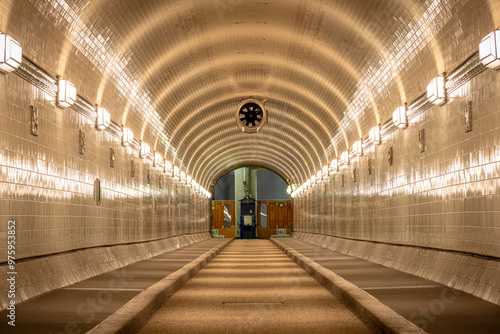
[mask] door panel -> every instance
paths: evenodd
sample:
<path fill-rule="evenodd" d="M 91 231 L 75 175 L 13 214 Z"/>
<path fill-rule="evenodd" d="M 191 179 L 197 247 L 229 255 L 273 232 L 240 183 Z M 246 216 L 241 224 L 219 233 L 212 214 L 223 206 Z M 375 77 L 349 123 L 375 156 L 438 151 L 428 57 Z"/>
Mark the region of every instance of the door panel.
<path fill-rule="evenodd" d="M 224 223 L 224 209 L 221 201 L 215 201 L 214 205 L 212 209 L 212 229 L 218 229 L 222 227 Z"/>
<path fill-rule="evenodd" d="M 269 228 L 276 228 L 276 201 L 271 201 L 269 202 L 268 211 L 268 224 Z"/>

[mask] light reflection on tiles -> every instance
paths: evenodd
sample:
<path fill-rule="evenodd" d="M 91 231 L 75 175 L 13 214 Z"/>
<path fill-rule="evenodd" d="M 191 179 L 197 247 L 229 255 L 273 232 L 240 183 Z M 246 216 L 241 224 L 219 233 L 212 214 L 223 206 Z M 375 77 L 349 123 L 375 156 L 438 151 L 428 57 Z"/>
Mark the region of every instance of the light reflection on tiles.
<path fill-rule="evenodd" d="M 208 207 L 207 200 L 187 201 L 188 191 L 185 185 L 179 185 L 179 194 L 170 193 L 170 205 L 167 188 L 173 181 L 164 175 L 164 189 L 158 189 L 157 182 L 159 172 L 137 160 L 135 177 L 131 179 L 129 168 L 133 153 L 121 148 L 110 135 L 95 136 L 88 130 L 86 155 L 79 155 L 76 145 L 79 133 L 59 131 L 46 133 L 46 129 L 79 128 L 81 120 L 76 114 L 69 114 L 67 118 L 57 117 L 60 110 L 37 100 L 41 129 L 39 137 L 30 136 L 28 126 L 24 125 L 13 134 L 2 133 L 9 144 L 0 149 L 0 166 L 1 170 L 0 187 L 2 215 L 6 219 L 14 218 L 18 221 L 16 254 L 18 259 L 25 257 L 96 245 L 137 241 L 202 231 L 206 231 Z M 22 106 L 11 104 L 1 113 L 6 116 L 6 130 L 13 124 L 18 125 L 18 119 L 23 118 Z M 93 184 L 96 177 L 103 178 L 103 204 L 97 208 L 93 203 Z M 115 145 L 116 159 L 115 169 L 109 168 L 109 147 Z M 149 186 L 144 184 L 146 169 L 151 169 L 153 183 Z M 152 214 L 152 195 L 158 198 L 158 213 Z M 19 82 L 23 79 L 13 77 Z M 2 224 L 1 231 L 6 227 Z"/>

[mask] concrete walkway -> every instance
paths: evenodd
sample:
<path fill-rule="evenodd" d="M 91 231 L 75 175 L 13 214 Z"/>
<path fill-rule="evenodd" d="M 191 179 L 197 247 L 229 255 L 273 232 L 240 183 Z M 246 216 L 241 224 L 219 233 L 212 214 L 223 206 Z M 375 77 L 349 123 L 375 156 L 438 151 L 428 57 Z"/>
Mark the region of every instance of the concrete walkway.
<path fill-rule="evenodd" d="M 489 334 L 500 333 L 500 306 L 488 302 L 474 296 L 426 279 L 409 274 L 390 268 L 314 245 L 292 238 L 282 238 L 273 241 L 298 262 L 311 261 L 319 266 L 312 271 L 328 271 L 332 272 L 365 291 L 401 315 L 429 333 L 444 334 Z"/>
<path fill-rule="evenodd" d="M 368 333 L 372 332 L 359 318 L 314 279 L 294 263 L 280 250 L 268 240 L 235 240 L 161 307 L 139 332 L 143 334 L 162 333 L 288 333 Z"/>
<path fill-rule="evenodd" d="M 140 261 L 121 268 L 48 293 L 19 304 L 16 309 L 16 327 L 7 325 L 7 310 L 0 312 L 0 333 L 38 334 L 45 333 L 60 334 L 65 333 L 78 334 L 85 333 L 109 317 L 139 294 L 161 280 L 179 281 L 178 287 L 189 278 L 185 268 L 191 266 L 196 260 L 205 259 L 215 256 L 214 252 L 225 246 L 231 240 L 217 239 L 209 239 L 176 250 L 167 252 L 147 260 Z M 118 325 L 123 327 L 134 315 L 129 313 L 125 322 Z M 140 317 L 134 322 L 141 321 Z M 142 308 L 147 310 L 147 306 Z"/>

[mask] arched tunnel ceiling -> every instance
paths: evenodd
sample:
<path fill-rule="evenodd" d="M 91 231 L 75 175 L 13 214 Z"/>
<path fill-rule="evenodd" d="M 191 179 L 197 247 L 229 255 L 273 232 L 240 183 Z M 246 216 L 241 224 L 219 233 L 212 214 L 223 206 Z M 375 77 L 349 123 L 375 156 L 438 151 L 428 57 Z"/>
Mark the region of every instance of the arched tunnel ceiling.
<path fill-rule="evenodd" d="M 57 59 L 49 59 L 34 48 L 25 50 L 27 56 L 72 80 L 82 95 L 108 108 L 114 121 L 131 128 L 136 138 L 149 142 L 152 147 L 206 188 L 220 173 L 245 164 L 268 166 L 299 185 L 361 137 L 366 137 L 371 127 L 388 119 L 396 106 L 420 96 L 431 77 L 453 68 L 475 51 L 477 41 L 497 24 L 499 6 L 493 1 L 348 0 L 314 1 L 183 0 L 177 1 L 151 0 L 44 1 L 27 0 L 15 2 L 33 7 L 33 18 L 18 18 L 12 9 L 6 25 L 21 21 L 31 22 L 33 35 L 62 40 Z M 240 131 L 235 124 L 235 108 L 245 96 L 267 101 L 269 121 L 259 133 L 249 134 Z M 479 28 L 467 20 L 469 13 L 484 12 Z M 451 35 L 474 42 L 458 51 Z M 83 78 L 78 74 L 90 68 L 94 71 Z M 57 32 L 47 33 L 47 25 L 55 27 Z M 425 63 L 426 73 L 420 72 Z"/>

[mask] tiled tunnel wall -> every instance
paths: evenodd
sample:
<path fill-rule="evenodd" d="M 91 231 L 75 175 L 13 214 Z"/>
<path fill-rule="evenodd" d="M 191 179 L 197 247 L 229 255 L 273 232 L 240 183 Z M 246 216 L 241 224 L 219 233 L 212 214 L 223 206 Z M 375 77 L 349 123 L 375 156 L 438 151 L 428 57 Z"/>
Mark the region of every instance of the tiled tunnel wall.
<path fill-rule="evenodd" d="M 56 106 L 53 98 L 15 74 L 0 74 L 0 216 L 4 222 L 0 224 L 0 262 L 5 262 L 7 257 L 6 231 L 8 219 L 16 219 L 16 258 L 20 259 L 90 247 L 145 241 L 186 234 L 209 231 L 209 201 L 192 192 L 189 187 L 171 178 L 153 166 L 151 161 L 139 158 L 137 152 L 122 146 L 121 141 L 105 131 L 100 131 L 85 117 L 70 109 L 62 109 Z M 143 138 L 154 144 L 154 129 L 137 129 L 133 118 L 140 117 L 141 104 L 128 105 L 125 97 L 110 81 L 100 80 L 110 59 L 101 59 L 93 64 L 88 61 L 103 48 L 103 36 L 93 40 L 91 49 L 83 50 L 81 44 L 75 54 L 70 54 L 68 48 L 71 44 L 64 34 L 68 22 L 59 18 L 73 13 L 73 8 L 52 3 L 55 7 L 49 11 L 43 2 L 28 1 L 21 4 L 1 3 L 0 30 L 13 35 L 22 42 L 23 54 L 51 76 L 63 75 L 78 87 L 78 93 L 93 104 L 105 105 L 110 112 L 112 120 L 130 127 L 137 136 L 142 132 Z M 39 136 L 30 135 L 31 114 L 30 106 L 38 107 Z M 100 207 L 94 204 L 94 182 L 97 177 L 102 181 L 103 199 Z M 79 153 L 80 130 L 85 133 L 85 151 L 83 155 Z M 129 120 L 117 116 L 116 112 L 126 107 Z M 110 166 L 110 148 L 115 152 L 114 168 Z M 83 26 L 73 31 L 83 37 L 87 32 Z M 157 213 L 153 212 L 153 197 L 157 198 Z M 136 172 L 131 177 L 132 161 Z M 149 170 L 150 184 L 146 179 Z"/>
<path fill-rule="evenodd" d="M 0 75 L 0 117 L 2 125 L 0 131 L 1 144 L 0 155 L 1 174 L 0 187 L 1 194 L 0 206 L 4 223 L 0 224 L 1 235 L 6 237 L 8 219 L 16 219 L 16 258 L 20 259 L 77 249 L 96 246 L 145 241 L 179 235 L 208 231 L 209 202 L 195 194 L 186 185 L 172 179 L 153 166 L 151 161 L 140 159 L 135 151 L 121 146 L 121 141 L 105 131 L 99 131 L 83 116 L 70 109 L 59 109 L 47 95 L 16 75 Z M 30 135 L 31 114 L 30 108 L 31 104 L 38 108 L 39 136 Z M 102 184 L 102 204 L 97 206 L 94 201 L 94 180 L 100 177 Z M 79 143 L 80 129 L 85 133 L 85 150 L 83 155 L 79 153 Z M 6 242 L 2 242 L 0 248 L 0 263 L 7 260 Z M 110 149 L 114 150 L 115 155 L 114 168 L 110 164 Z M 157 213 L 153 209 L 153 197 L 157 198 Z M 132 160 L 135 166 L 134 176 L 131 176 Z M 150 174 L 150 184 L 147 177 L 148 170 Z M 159 177 L 163 181 L 160 189 Z"/>

